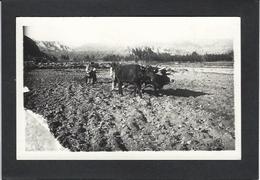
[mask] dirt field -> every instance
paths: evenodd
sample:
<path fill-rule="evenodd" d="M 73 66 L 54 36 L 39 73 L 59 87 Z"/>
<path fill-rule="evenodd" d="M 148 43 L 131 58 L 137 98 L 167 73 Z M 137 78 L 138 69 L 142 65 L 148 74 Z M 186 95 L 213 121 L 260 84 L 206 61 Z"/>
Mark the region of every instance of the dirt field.
<path fill-rule="evenodd" d="M 211 68 L 191 67 L 187 68 L 179 66 L 175 68 L 173 65 L 166 67 L 171 70 L 170 78 L 175 81 L 165 86 L 158 97 L 154 96 L 153 92 L 151 88 L 146 88 L 142 99 L 133 95 L 131 85 L 124 89 L 124 96 L 119 95 L 117 91 L 111 91 L 111 80 L 109 76 L 109 71 L 105 69 L 98 71 L 98 83 L 94 85 L 86 85 L 84 77 L 84 69 L 61 69 L 59 70 L 51 69 L 34 70 L 25 74 L 25 85 L 31 90 L 25 93 L 25 108 L 29 109 L 36 113 L 44 116 L 47 120 L 50 130 L 53 134 L 63 146 L 68 148 L 72 151 L 152 151 L 175 150 L 234 150 L 235 146 L 234 123 L 234 106 L 233 71 L 232 67 Z"/>

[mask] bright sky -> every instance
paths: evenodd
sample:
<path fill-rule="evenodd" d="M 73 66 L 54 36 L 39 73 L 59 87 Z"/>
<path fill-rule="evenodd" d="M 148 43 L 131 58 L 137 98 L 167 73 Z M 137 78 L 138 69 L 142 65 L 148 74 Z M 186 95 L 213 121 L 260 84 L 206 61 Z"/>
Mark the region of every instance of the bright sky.
<path fill-rule="evenodd" d="M 201 40 L 208 41 L 218 39 L 233 39 L 240 27 L 240 19 L 237 17 L 210 17 L 206 18 L 200 17 L 187 17 L 183 18 L 177 17 L 86 17 L 82 18 L 20 18 L 23 25 L 27 26 L 26 35 L 36 40 L 53 41 L 58 41 L 71 46 L 80 46 L 84 44 L 95 43 L 118 45 L 133 45 L 146 42 L 150 43 L 154 42 L 167 43 L 179 41 L 188 41 L 200 43 Z"/>

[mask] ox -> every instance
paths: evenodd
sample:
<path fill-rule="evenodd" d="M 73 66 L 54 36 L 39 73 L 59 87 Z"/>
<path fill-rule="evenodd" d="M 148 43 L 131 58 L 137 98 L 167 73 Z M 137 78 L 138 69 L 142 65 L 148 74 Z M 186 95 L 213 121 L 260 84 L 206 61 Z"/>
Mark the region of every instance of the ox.
<path fill-rule="evenodd" d="M 135 64 L 126 64 L 124 65 L 120 64 L 116 64 L 114 63 L 111 65 L 112 67 L 111 71 L 113 76 L 114 73 L 114 78 L 112 84 L 112 89 L 117 82 L 118 84 L 119 92 L 122 96 L 123 94 L 122 89 L 123 83 L 130 83 L 135 85 L 134 95 L 135 93 L 135 96 L 138 89 L 139 96 L 142 97 L 142 94 L 141 87 L 145 80 L 145 70 L 142 66 Z"/>
<path fill-rule="evenodd" d="M 161 75 L 156 73 L 160 72 L 158 71 L 160 70 L 156 67 L 149 66 L 146 68 L 146 72 L 145 74 L 146 78 L 145 85 L 152 84 L 154 88 L 154 93 L 157 94 L 158 94 L 158 90 L 160 90 L 164 87 L 163 86 L 170 83 L 170 78 L 166 75 L 169 75 L 165 69 L 161 69 L 160 71 Z"/>

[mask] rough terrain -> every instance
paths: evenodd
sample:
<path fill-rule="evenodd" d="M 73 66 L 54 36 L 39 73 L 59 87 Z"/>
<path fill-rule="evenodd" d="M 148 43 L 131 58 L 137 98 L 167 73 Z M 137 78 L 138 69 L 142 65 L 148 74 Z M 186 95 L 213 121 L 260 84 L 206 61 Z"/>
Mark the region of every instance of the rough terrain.
<path fill-rule="evenodd" d="M 62 146 L 74 151 L 153 151 L 176 150 L 234 150 L 235 146 L 234 121 L 234 103 L 233 68 L 190 68 L 180 67 L 176 68 L 172 65 L 167 67 L 171 72 L 170 78 L 175 81 L 164 87 L 159 96 L 155 96 L 152 89 L 148 87 L 144 90 L 143 98 L 134 97 L 133 91 L 131 85 L 124 89 L 124 96 L 119 95 L 117 91 L 111 91 L 111 82 L 108 69 L 99 69 L 97 76 L 99 82 L 94 85 L 86 85 L 84 69 L 38 69 L 25 73 L 24 85 L 29 88 L 29 92 L 24 93 L 25 108 L 29 109 L 38 114 L 43 115 L 47 122 L 51 132 L 58 140 Z"/>

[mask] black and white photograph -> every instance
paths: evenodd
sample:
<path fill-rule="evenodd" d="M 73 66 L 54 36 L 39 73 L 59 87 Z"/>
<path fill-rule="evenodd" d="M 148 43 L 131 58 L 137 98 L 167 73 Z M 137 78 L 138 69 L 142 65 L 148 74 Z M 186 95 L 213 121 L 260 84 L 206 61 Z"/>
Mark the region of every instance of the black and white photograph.
<path fill-rule="evenodd" d="M 47 17 L 18 17 L 16 21 L 16 59 L 17 135 L 17 160 L 47 159 L 96 160 L 110 159 L 135 160 L 168 160 L 200 160 L 207 159 L 218 160 L 228 159 L 237 160 L 241 159 L 241 105 L 240 34 L 240 17 Z"/>

